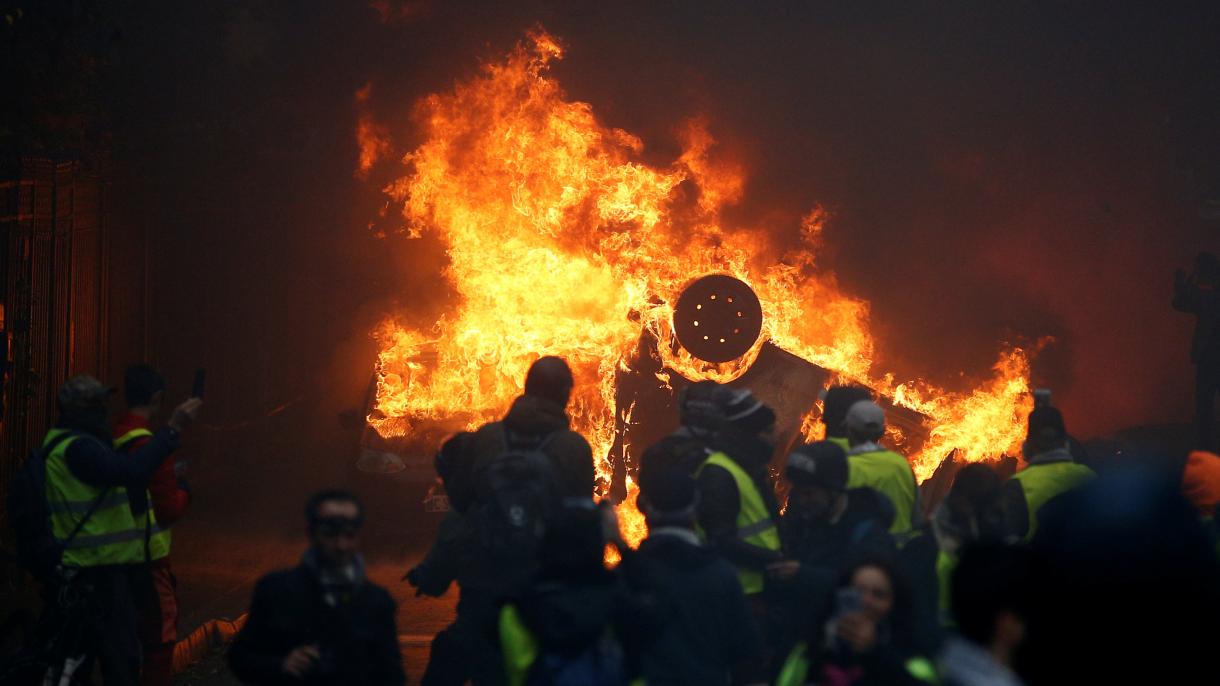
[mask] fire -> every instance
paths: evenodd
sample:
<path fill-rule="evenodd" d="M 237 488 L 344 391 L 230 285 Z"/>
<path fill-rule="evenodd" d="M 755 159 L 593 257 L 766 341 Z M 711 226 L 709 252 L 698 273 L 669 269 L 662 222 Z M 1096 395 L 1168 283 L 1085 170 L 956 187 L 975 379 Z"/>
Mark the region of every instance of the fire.
<path fill-rule="evenodd" d="M 578 382 L 570 410 L 575 428 L 588 438 L 596 456 L 606 456 L 614 438 L 615 370 L 631 360 L 644 329 L 663 342 L 657 350 L 666 365 L 689 378 L 730 381 L 747 370 L 766 339 L 841 376 L 867 384 L 932 418 L 932 440 L 912 461 L 922 480 L 951 449 L 972 461 L 991 458 L 1017 445 L 1021 432 L 1020 408 L 1027 394 L 1028 361 L 1019 348 L 1003 353 L 994 380 L 967 395 L 950 395 L 921 382 L 895 384 L 891 377 L 873 374 L 867 304 L 844 293 L 817 259 L 826 213 L 814 208 L 800 223 L 799 247 L 781 252 L 764 227 L 727 227 L 721 212 L 742 197 L 744 170 L 717 157 L 716 144 L 705 121 L 696 119 L 681 127 L 682 154 L 670 166 L 656 167 L 640 161 L 643 144 L 635 135 L 600 124 L 589 104 L 569 100 L 547 67 L 564 53 L 560 42 L 538 29 L 507 55 L 449 93 L 429 95 L 417 107 L 423 143 L 404 158 L 408 172 L 385 190 L 402 209 L 409 234 L 435 233 L 448 249 L 449 262 L 443 272 L 454 306 L 431 327 L 413 327 L 391 317 L 374 332 L 380 344 L 375 415 L 368 420 L 384 437 L 404 435 L 421 421 L 458 418 L 470 428 L 499 417 L 519 393 L 528 366 L 541 355 L 559 355 L 570 361 Z M 699 361 L 671 342 L 672 305 L 688 280 L 709 273 L 728 273 L 753 286 L 763 304 L 763 336 L 743 358 L 722 365 Z M 632 496 L 619 510 L 630 540 L 645 532 Z M 599 464 L 604 486 L 609 482 L 609 463 Z"/>

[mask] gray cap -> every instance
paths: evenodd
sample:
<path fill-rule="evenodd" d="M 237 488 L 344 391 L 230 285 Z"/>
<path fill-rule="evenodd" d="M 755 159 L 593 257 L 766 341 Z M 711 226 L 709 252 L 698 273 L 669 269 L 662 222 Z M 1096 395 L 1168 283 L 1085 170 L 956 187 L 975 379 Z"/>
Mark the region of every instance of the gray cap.
<path fill-rule="evenodd" d="M 62 385 L 58 391 L 57 398 L 58 403 L 61 408 L 82 408 L 104 406 L 108 398 L 114 391 L 113 387 L 107 386 L 97 379 L 91 376 L 82 374 L 72 377 Z"/>
<path fill-rule="evenodd" d="M 881 435 L 885 428 L 885 414 L 883 409 L 875 402 L 868 400 L 861 400 L 851 406 L 846 416 L 845 423 L 848 430 L 856 433 L 868 435 Z"/>

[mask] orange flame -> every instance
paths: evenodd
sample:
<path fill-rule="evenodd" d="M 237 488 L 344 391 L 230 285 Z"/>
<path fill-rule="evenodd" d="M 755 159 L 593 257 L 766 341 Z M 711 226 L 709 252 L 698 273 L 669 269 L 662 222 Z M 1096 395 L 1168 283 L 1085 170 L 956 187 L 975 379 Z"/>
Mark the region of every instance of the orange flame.
<path fill-rule="evenodd" d="M 366 178 L 373 165 L 390 153 L 392 146 L 387 127 L 374 121 L 371 114 L 367 110 L 367 105 L 372 93 L 372 83 L 370 82 L 356 92 L 356 98 L 358 114 L 356 134 L 359 156 L 357 171 L 357 178 Z"/>
<path fill-rule="evenodd" d="M 643 328 L 663 342 L 657 350 L 665 365 L 689 378 L 730 381 L 748 369 L 766 339 L 843 377 L 861 381 L 932 418 L 930 446 L 911 460 L 922 480 L 951 449 L 971 460 L 987 459 L 1013 447 L 1020 438 L 1019 406 L 1027 393 L 1028 362 L 1019 348 L 1003 354 L 994 381 L 965 396 L 948 395 L 922 382 L 895 384 L 890 376 L 873 377 L 867 304 L 841 292 L 835 280 L 816 260 L 826 213 L 815 208 L 801 221 L 799 248 L 780 253 L 767 231 L 722 225 L 721 211 L 742 197 L 744 171 L 716 157 L 716 144 L 702 119 L 682 127 L 683 153 L 664 169 L 638 161 L 644 144 L 630 133 L 601 125 L 588 103 L 570 101 L 546 69 L 564 50 L 554 37 L 538 29 L 507 55 L 449 93 L 430 95 L 419 104 L 423 143 L 406 157 L 408 172 L 385 190 L 401 207 L 410 235 L 435 232 L 445 244 L 450 258 L 443 275 L 453 294 L 453 308 L 429 329 L 414 328 L 388 318 L 375 333 L 381 347 L 377 368 L 376 414 L 368 420 L 384 437 L 404 435 L 421 421 L 460 418 L 469 428 L 499 417 L 520 391 L 527 367 L 540 355 L 561 355 L 572 365 L 578 384 L 570 410 L 575 428 L 588 438 L 596 455 L 605 456 L 614 440 L 615 369 L 630 362 Z M 708 273 L 728 273 L 752 285 L 764 307 L 763 335 L 743 358 L 722 365 L 698 361 L 672 341 L 672 303 L 689 280 Z M 619 511 L 628 539 L 638 540 L 645 530 L 632 498 Z M 607 484 L 610 466 L 603 460 L 598 469 Z"/>

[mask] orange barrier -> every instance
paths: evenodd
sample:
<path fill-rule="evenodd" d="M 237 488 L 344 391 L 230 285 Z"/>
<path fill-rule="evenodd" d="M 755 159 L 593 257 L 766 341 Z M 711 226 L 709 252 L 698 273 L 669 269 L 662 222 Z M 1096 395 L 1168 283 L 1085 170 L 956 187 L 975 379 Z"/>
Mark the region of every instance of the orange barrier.
<path fill-rule="evenodd" d="M 230 642 L 246 623 L 249 614 L 243 614 L 235 620 L 219 619 L 210 620 L 196 629 L 189 635 L 175 644 L 173 655 L 173 672 L 177 674 L 206 657 L 211 652 L 222 648 Z"/>

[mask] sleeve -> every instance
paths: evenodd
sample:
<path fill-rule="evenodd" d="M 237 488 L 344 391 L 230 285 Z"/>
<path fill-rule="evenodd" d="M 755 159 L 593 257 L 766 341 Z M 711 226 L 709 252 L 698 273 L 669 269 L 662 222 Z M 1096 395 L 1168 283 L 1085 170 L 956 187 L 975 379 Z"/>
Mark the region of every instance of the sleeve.
<path fill-rule="evenodd" d="M 179 445 L 178 433 L 167 427 L 160 430 L 144 445 L 128 454 L 115 451 L 112 447 L 92 438 L 76 440 L 69 445 L 65 455 L 67 466 L 74 476 L 87 484 L 100 488 L 122 486 L 132 489 L 142 489 L 147 487 L 154 472 L 161 464 Z"/>
<path fill-rule="evenodd" d="M 409 572 L 411 583 L 416 586 L 421 594 L 434 597 L 439 597 L 445 594 L 456 578 L 462 555 L 470 540 L 471 532 L 468 524 L 464 516 L 455 511 L 449 511 L 440 523 L 435 541 L 422 562 Z"/>
<path fill-rule="evenodd" d="M 154 510 L 159 526 L 171 526 L 183 516 L 190 502 L 190 493 L 176 477 L 173 461 L 164 460 L 154 473 L 148 487 L 152 500 Z"/>
<path fill-rule="evenodd" d="M 246 624 L 235 638 L 228 652 L 228 664 L 233 673 L 242 683 L 263 684 L 272 684 L 284 681 L 280 665 L 286 655 L 269 648 L 269 624 L 276 604 L 269 591 L 268 579 L 264 579 L 255 587 Z"/>
<path fill-rule="evenodd" d="M 382 592 L 383 598 L 375 629 L 375 644 L 373 648 L 376 664 L 373 670 L 374 683 L 385 686 L 403 686 L 406 682 L 402 653 L 399 646 L 396 622 L 396 605 L 388 593 Z"/>
<path fill-rule="evenodd" d="M 1005 540 L 1011 543 L 1023 540 L 1029 531 L 1029 516 L 1028 505 L 1020 482 L 1015 479 L 1011 479 L 1005 483 L 1001 496 L 1001 508 L 1004 524 Z"/>
<path fill-rule="evenodd" d="M 783 559 L 781 553 L 751 545 L 741 540 L 737 534 L 737 519 L 740 507 L 738 490 L 732 476 L 725 469 L 709 464 L 699 473 L 698 482 L 700 501 L 697 520 L 707 536 L 708 541 L 726 560 L 739 567 L 762 570 L 768 564 Z"/>

